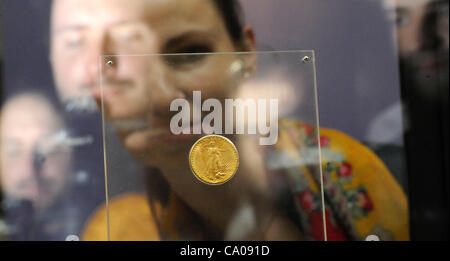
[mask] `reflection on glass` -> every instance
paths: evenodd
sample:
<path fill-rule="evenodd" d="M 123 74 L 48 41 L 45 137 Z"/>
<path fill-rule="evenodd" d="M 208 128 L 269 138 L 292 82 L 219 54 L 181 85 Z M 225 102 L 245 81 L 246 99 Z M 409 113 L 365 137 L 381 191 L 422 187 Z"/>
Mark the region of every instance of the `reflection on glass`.
<path fill-rule="evenodd" d="M 105 56 L 98 99 L 102 105 L 105 128 L 105 152 L 107 181 L 128 173 L 116 173 L 116 166 L 127 162 L 112 162 L 109 157 L 117 149 L 108 141 L 118 135 L 127 150 L 148 169 L 144 178 L 146 193 L 129 193 L 109 197 L 107 205 L 94 215 L 84 232 L 84 240 L 106 239 L 105 234 L 112 240 L 361 240 L 374 233 L 383 240 L 408 240 L 407 198 L 384 164 L 369 150 L 351 138 L 335 130 L 321 129 L 319 138 L 313 52 L 306 51 L 293 52 L 240 53 L 116 56 Z M 233 142 L 239 153 L 239 168 L 235 176 L 225 184 L 212 186 L 202 183 L 192 174 L 188 160 L 191 147 L 201 137 L 208 134 L 224 135 Z M 129 81 L 122 79 L 130 66 L 144 73 Z M 311 57 L 310 62 L 301 62 L 305 55 Z M 109 189 L 108 195 L 118 195 Z"/>
<path fill-rule="evenodd" d="M 1 120 L 1 171 L 2 187 L 5 199 L 3 204 L 6 214 L 6 238 L 10 240 L 63 240 L 70 233 L 78 233 L 83 223 L 79 219 L 81 209 L 71 202 L 72 192 L 75 182 L 71 176 L 72 150 L 70 146 L 64 142 L 64 125 L 61 117 L 44 96 L 34 93 L 25 93 L 10 98 L 3 106 Z"/>

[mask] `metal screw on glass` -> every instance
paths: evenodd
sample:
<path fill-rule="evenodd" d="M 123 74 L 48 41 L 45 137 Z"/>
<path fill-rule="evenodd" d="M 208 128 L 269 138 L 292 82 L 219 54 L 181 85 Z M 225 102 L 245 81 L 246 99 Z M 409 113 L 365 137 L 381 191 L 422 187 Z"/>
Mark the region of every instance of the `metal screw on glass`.
<path fill-rule="evenodd" d="M 113 60 L 112 62 L 111 60 L 107 62 L 108 67 L 109 66 L 112 66 L 113 64 Z"/>
<path fill-rule="evenodd" d="M 302 62 L 305 63 L 310 61 L 312 59 L 308 56 L 304 56 L 302 59 Z"/>
<path fill-rule="evenodd" d="M 366 237 L 365 241 L 380 241 L 380 238 L 378 236 L 374 235 L 370 235 Z"/>

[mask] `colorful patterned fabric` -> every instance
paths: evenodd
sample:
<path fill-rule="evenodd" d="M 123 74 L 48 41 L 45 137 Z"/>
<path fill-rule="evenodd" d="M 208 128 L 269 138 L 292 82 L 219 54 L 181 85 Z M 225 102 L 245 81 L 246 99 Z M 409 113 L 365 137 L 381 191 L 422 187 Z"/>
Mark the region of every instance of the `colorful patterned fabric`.
<path fill-rule="evenodd" d="M 323 213 L 325 213 L 327 240 L 335 241 L 348 240 L 364 240 L 366 236 L 374 234 L 382 240 L 409 240 L 407 200 L 403 192 L 386 167 L 373 152 L 358 142 L 344 134 L 334 130 L 320 129 L 320 137 L 313 126 L 298 121 L 280 120 L 279 139 L 275 146 L 266 152 L 268 175 L 275 179 L 281 175 L 290 189 L 289 194 L 297 215 L 297 223 L 307 240 L 324 240 Z M 165 206 L 158 203 L 150 205 L 142 203 L 146 201 L 146 195 L 124 195 L 110 201 L 110 240 L 197 240 L 215 238 L 207 232 L 211 230 L 199 224 L 198 219 L 191 209 L 183 204 L 174 193 L 170 193 L 169 203 Z M 106 208 L 103 207 L 96 212 L 86 228 L 83 240 L 106 240 Z M 323 178 L 323 201 L 322 201 L 321 174 Z M 320 163 L 319 150 L 319 142 L 322 158 Z M 322 165 L 322 174 L 319 172 Z M 324 212 L 321 203 L 325 206 Z"/>
<path fill-rule="evenodd" d="M 323 181 L 327 236 L 327 240 L 364 240 L 367 236 L 372 234 L 376 235 L 382 240 L 409 240 L 409 231 L 407 201 L 404 193 L 387 168 L 375 154 L 359 142 L 336 130 L 320 129 L 320 137 L 313 126 L 296 121 L 285 120 L 280 122 L 280 139 L 276 146 L 277 151 L 291 157 L 290 166 L 280 166 L 288 176 L 290 184 L 296 184 L 291 187 L 293 198 L 299 214 L 304 232 L 309 240 L 324 240 L 322 213 L 320 175 L 318 157 L 311 159 L 311 155 L 319 155 L 315 151 L 320 139 L 322 175 Z"/>

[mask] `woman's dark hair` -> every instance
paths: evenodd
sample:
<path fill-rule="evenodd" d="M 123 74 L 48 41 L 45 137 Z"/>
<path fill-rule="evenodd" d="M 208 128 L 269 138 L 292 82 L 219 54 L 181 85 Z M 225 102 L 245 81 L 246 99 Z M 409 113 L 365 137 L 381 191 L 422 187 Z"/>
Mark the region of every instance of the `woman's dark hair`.
<path fill-rule="evenodd" d="M 243 39 L 243 32 L 242 9 L 240 4 L 238 0 L 213 0 L 213 1 L 217 8 L 225 23 L 227 30 L 229 33 L 234 44 L 237 45 L 241 44 Z"/>

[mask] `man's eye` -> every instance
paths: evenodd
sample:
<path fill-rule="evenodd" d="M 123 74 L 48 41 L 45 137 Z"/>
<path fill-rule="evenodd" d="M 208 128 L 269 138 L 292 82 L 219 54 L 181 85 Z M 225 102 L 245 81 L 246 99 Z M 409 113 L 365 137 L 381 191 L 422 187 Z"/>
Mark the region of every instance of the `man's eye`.
<path fill-rule="evenodd" d="M 82 40 L 81 38 L 70 38 L 72 39 L 67 39 L 65 42 L 65 46 L 71 48 L 73 48 L 81 46 L 83 41 Z"/>
<path fill-rule="evenodd" d="M 409 24 L 409 17 L 405 16 L 398 16 L 396 20 L 397 27 L 398 26 L 404 26 L 408 24 Z"/>
<path fill-rule="evenodd" d="M 400 27 L 400 26 L 404 26 L 409 24 L 410 20 L 410 16 L 408 12 L 403 10 L 396 10 L 396 25 Z"/>
<path fill-rule="evenodd" d="M 198 62 L 202 60 L 206 57 L 205 53 L 210 53 L 212 50 L 209 46 L 205 45 L 192 45 L 177 49 L 175 52 L 172 52 L 173 55 L 169 55 L 165 58 L 167 62 L 170 66 L 176 67 L 179 66 L 192 64 Z"/>

